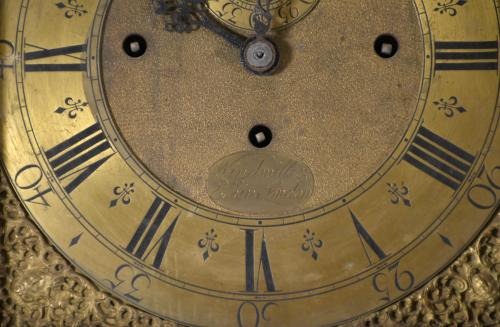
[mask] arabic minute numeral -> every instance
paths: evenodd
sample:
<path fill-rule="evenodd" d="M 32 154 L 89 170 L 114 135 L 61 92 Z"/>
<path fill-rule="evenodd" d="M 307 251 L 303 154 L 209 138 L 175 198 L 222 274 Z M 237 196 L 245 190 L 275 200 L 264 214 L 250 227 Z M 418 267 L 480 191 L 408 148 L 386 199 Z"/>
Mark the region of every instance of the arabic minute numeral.
<path fill-rule="evenodd" d="M 273 302 L 268 302 L 263 305 L 259 303 L 257 304 L 253 302 L 244 302 L 238 307 L 237 316 L 237 327 L 259 327 L 264 326 L 264 322 L 271 322 L 271 309 L 278 306 L 278 304 Z"/>
<path fill-rule="evenodd" d="M 372 281 L 372 285 L 376 292 L 384 294 L 380 300 L 386 302 L 391 301 L 391 293 L 390 289 L 394 287 L 400 292 L 405 292 L 409 290 L 414 286 L 415 282 L 415 277 L 412 272 L 407 270 L 400 272 L 398 271 L 399 263 L 400 262 L 396 262 L 388 267 L 387 271 L 377 273 L 373 276 Z"/>
<path fill-rule="evenodd" d="M 21 168 L 16 174 L 14 178 L 14 182 L 17 187 L 22 190 L 31 190 L 36 193 L 28 198 L 23 199 L 23 201 L 35 204 L 46 206 L 51 206 L 48 202 L 45 197 L 46 194 L 52 192 L 52 189 L 48 186 L 44 191 L 41 185 L 44 176 L 43 172 L 39 165 L 30 164 Z"/>
<path fill-rule="evenodd" d="M 118 291 L 119 289 L 123 291 L 123 295 L 129 299 L 135 302 L 139 302 L 143 299 L 139 297 L 137 293 L 147 289 L 151 286 L 151 281 L 150 277 L 146 274 L 142 273 L 136 273 L 131 265 L 127 264 L 123 264 L 118 267 L 115 272 L 114 276 L 114 280 L 107 279 L 103 280 L 111 285 L 110 286 L 113 290 Z"/>
<path fill-rule="evenodd" d="M 483 165 L 478 175 L 479 178 L 482 182 L 474 185 L 470 188 L 467 195 L 469 200 L 471 204 L 480 209 L 490 209 L 494 207 L 498 201 L 498 197 L 496 191 L 500 190 L 500 182 L 497 175 L 500 174 L 500 166 L 494 166 L 491 170 L 487 171 L 486 165 Z"/>

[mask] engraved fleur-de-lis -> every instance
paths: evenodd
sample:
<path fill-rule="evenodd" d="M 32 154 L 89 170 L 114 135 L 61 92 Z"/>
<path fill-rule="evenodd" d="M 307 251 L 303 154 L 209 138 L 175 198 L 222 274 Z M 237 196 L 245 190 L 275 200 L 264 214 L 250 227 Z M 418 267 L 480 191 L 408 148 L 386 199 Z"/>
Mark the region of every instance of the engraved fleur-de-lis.
<path fill-rule="evenodd" d="M 210 255 L 210 251 L 214 253 L 219 251 L 219 245 L 215 242 L 218 236 L 215 232 L 215 231 L 216 230 L 212 229 L 210 231 L 205 233 L 205 237 L 199 240 L 198 243 L 198 247 L 202 249 L 204 249 L 202 256 L 205 262 L 208 259 Z"/>
<path fill-rule="evenodd" d="M 444 2 L 439 2 L 438 1 L 437 6 L 434 10 L 435 11 L 439 11 L 440 14 L 448 14 L 453 17 L 454 16 L 456 16 L 458 12 L 457 7 L 462 6 L 463 6 L 468 3 L 468 0 L 447 0 Z"/>
<path fill-rule="evenodd" d="M 389 186 L 388 192 L 392 195 L 391 198 L 391 203 L 395 205 L 400 204 L 400 200 L 405 206 L 411 207 L 411 202 L 407 197 L 409 194 L 409 188 L 402 183 L 400 187 L 398 187 L 396 183 L 387 183 L 388 188 Z"/>
<path fill-rule="evenodd" d="M 135 191 L 134 187 L 134 183 L 125 183 L 122 187 L 118 186 L 113 189 L 113 194 L 117 197 L 111 201 L 109 207 L 112 208 L 118 205 L 120 202 L 125 205 L 129 205 L 131 202 L 131 194 Z"/>
<path fill-rule="evenodd" d="M 77 117 L 78 112 L 83 112 L 86 107 L 88 107 L 88 103 L 83 101 L 79 99 L 75 101 L 72 97 L 67 97 L 64 102 L 66 106 L 62 106 L 58 107 L 55 111 L 55 113 L 59 114 L 63 114 L 67 112 L 69 118 L 74 119 Z"/>
<path fill-rule="evenodd" d="M 437 101 L 432 102 L 438 109 L 439 110 L 443 110 L 445 114 L 446 117 L 451 118 L 457 113 L 461 114 L 467 112 L 466 108 L 462 107 L 464 106 L 459 105 L 459 101 L 457 97 L 453 96 L 446 100 L 443 98 Z"/>
<path fill-rule="evenodd" d="M 314 260 L 318 260 L 319 256 L 317 249 L 321 248 L 324 244 L 322 240 L 320 239 L 316 239 L 316 232 L 311 232 L 308 228 L 305 233 L 304 236 L 305 241 L 302 245 L 302 251 L 307 252 L 311 251 L 311 255 Z"/>
<path fill-rule="evenodd" d="M 81 16 L 88 13 L 88 11 L 84 9 L 84 5 L 78 3 L 78 0 L 68 0 L 60 2 L 59 2 L 55 4 L 59 9 L 65 10 L 65 17 L 69 19 L 70 19 L 76 16 Z"/>

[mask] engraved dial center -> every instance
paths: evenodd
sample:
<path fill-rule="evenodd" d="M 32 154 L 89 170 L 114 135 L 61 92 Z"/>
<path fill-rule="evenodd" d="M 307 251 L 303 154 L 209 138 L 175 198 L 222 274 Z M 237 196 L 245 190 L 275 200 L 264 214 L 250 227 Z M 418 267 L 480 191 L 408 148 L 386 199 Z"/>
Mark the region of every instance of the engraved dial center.
<path fill-rule="evenodd" d="M 419 22 L 412 3 L 395 1 L 389 5 L 395 13 L 387 17 L 378 4 L 366 4 L 362 8 L 347 1 L 333 6 L 320 3 L 307 19 L 273 37 L 281 52 L 282 68 L 267 77 L 253 76 L 241 68 L 237 51 L 218 36 L 202 28 L 194 32 L 181 34 L 165 32 L 160 17 L 153 15 L 149 4 L 124 1 L 112 4 L 103 33 L 103 75 L 110 109 L 120 132 L 132 151 L 159 180 L 181 194 L 208 207 L 226 210 L 208 197 L 206 186 L 210 167 L 227 155 L 256 149 L 248 140 L 248 131 L 255 125 L 264 124 L 273 131 L 273 141 L 265 150 L 277 152 L 310 168 L 316 180 L 311 200 L 293 209 L 288 208 L 268 214 L 279 215 L 291 210 L 302 210 L 327 203 L 356 187 L 381 166 L 401 140 L 415 111 L 419 89 L 423 59 Z M 380 58 L 372 48 L 378 36 L 388 31 L 397 37 L 401 44 L 412 44 L 416 46 L 400 48 L 396 56 L 388 60 Z M 148 52 L 138 60 L 132 60 L 117 45 L 130 34 L 141 34 L 148 43 Z M 268 54 L 258 46 L 250 58 L 258 65 L 261 54 L 265 61 Z M 326 33 L 318 33 L 318 26 L 324 26 Z M 351 26 L 348 32 L 341 26 Z"/>

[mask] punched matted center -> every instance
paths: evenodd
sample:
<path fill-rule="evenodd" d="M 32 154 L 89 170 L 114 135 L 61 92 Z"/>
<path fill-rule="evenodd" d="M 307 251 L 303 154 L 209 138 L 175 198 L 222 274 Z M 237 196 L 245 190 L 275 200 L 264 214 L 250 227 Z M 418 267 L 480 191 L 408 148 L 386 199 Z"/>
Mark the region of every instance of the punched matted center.
<path fill-rule="evenodd" d="M 281 65 L 273 75 L 264 77 L 250 74 L 240 63 L 240 50 L 229 45 L 220 37 L 202 28 L 189 34 L 177 34 L 164 31 L 162 18 L 153 14 L 150 1 L 122 0 L 112 3 L 105 26 L 102 50 L 102 73 L 109 106 L 118 128 L 133 152 L 156 177 L 176 191 L 203 205 L 223 210 L 208 197 L 207 186 L 209 167 L 223 158 L 240 151 L 274 151 L 306 165 L 311 169 L 315 179 L 314 193 L 303 209 L 322 205 L 348 192 L 360 184 L 384 162 L 401 140 L 411 120 L 417 104 L 423 63 L 422 37 L 414 2 L 409 0 L 341 1 L 322 1 L 301 23 L 271 35 L 281 52 Z M 382 59 L 374 50 L 374 42 L 382 33 L 397 37 L 399 45 L 398 53 L 390 59 Z M 267 125 L 273 132 L 273 142 L 263 150 L 257 150 L 248 139 L 249 131 L 256 125 Z M 131 34 L 141 35 L 147 42 L 147 52 L 138 59 L 131 58 L 122 50 L 123 41 Z"/>

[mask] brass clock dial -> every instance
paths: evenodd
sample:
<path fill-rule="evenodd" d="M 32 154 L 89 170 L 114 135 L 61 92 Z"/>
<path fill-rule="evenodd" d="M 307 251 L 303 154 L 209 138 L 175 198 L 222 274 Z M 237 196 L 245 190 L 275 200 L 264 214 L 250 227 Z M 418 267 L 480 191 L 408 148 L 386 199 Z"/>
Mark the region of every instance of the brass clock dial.
<path fill-rule="evenodd" d="M 379 0 L 370 2 L 297 0 L 260 2 L 262 9 L 255 9 L 256 1 L 63 0 L 52 2 L 37 0 L 4 0 L 0 5 L 0 121 L 2 133 L 1 160 L 10 181 L 33 220 L 60 252 L 88 277 L 119 298 L 158 317 L 190 326 L 333 326 L 384 307 L 412 293 L 449 264 L 481 231 L 498 207 L 500 190 L 499 93 L 498 51 L 499 21 L 496 1 Z M 252 23 L 256 14 L 271 18 L 271 24 L 262 31 Z"/>

